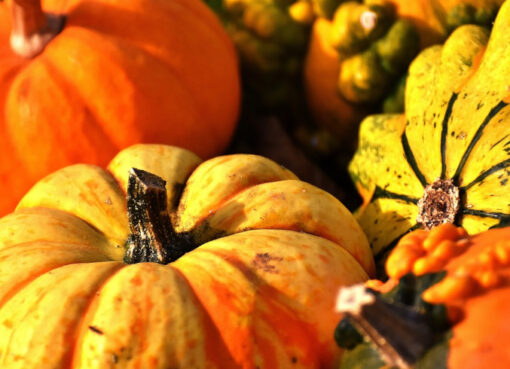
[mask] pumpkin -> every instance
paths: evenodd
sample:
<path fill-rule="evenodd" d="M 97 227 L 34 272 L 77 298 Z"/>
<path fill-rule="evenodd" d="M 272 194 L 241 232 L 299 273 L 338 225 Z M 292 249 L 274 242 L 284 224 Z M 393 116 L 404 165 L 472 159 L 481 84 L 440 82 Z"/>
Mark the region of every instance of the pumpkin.
<path fill-rule="evenodd" d="M 299 77 L 302 72 L 302 66 L 309 36 L 309 25 L 312 21 L 314 16 L 312 5 L 308 0 L 222 0 L 219 5 L 217 1 L 206 1 L 217 13 L 223 21 L 224 26 L 234 42 L 240 58 L 243 75 L 243 86 L 246 98 L 260 109 L 271 111 L 285 108 L 289 101 L 299 98 Z"/>
<path fill-rule="evenodd" d="M 467 232 L 450 224 L 444 224 L 430 231 L 417 230 L 402 238 L 389 257 L 386 267 L 390 280 L 382 285 L 372 280 L 362 287 L 358 286 L 342 291 L 339 300 L 340 310 L 346 312 L 346 318 L 336 332 L 338 338 L 351 336 L 351 350 L 342 359 L 341 369 L 362 367 L 368 369 L 386 367 L 386 363 L 402 368 L 433 368 L 470 369 L 487 367 L 506 368 L 510 366 L 510 356 L 508 349 L 510 338 L 509 306 L 510 296 L 510 227 L 489 230 L 473 236 L 467 236 Z M 356 345 L 353 333 L 353 328 L 373 337 Z M 376 344 L 371 343 L 375 337 L 384 338 Z M 357 305 L 361 313 L 353 311 Z"/>
<path fill-rule="evenodd" d="M 365 231 L 377 256 L 390 249 L 403 234 L 420 227 L 430 228 L 446 222 L 462 226 L 471 234 L 478 233 L 492 227 L 503 225 L 510 219 L 509 170 L 510 159 L 508 129 L 510 109 L 507 108 L 509 97 L 507 76 L 510 71 L 510 61 L 505 48 L 510 40 L 510 3 L 506 2 L 501 8 L 491 33 L 480 26 L 468 25 L 457 28 L 443 45 L 436 45 L 423 51 L 410 66 L 406 90 L 406 114 L 373 115 L 367 118 L 361 123 L 359 147 L 349 166 L 349 172 L 364 201 L 357 214 L 357 218 Z"/>
<path fill-rule="evenodd" d="M 38 182 L 22 199 L 14 212 L 0 219 L 0 359 L 3 368 L 170 368 L 330 368 L 338 359 L 340 350 L 330 338 L 340 315 L 334 311 L 335 292 L 339 286 L 362 282 L 373 275 L 374 263 L 365 235 L 349 211 L 332 195 L 297 179 L 290 171 L 261 156 L 242 154 L 216 157 L 203 162 L 192 152 L 171 146 L 139 144 L 121 151 L 104 170 L 94 165 L 78 164 L 58 170 Z"/>
<path fill-rule="evenodd" d="M 24 193 L 41 177 L 61 167 L 79 162 L 106 165 L 119 149 L 141 142 L 174 144 L 193 150 L 205 157 L 219 154 L 229 143 L 238 115 L 240 92 L 237 60 L 233 44 L 212 12 L 199 0 L 99 0 L 93 1 L 71 0 L 12 0 L 0 3 L 0 179 L 3 195 L 0 201 L 0 215 L 11 211 Z"/>
<path fill-rule="evenodd" d="M 342 3 L 336 10 L 332 19 L 318 18 L 313 25 L 310 43 L 305 61 L 304 76 L 307 103 L 315 122 L 330 131 L 340 139 L 349 150 L 355 146 L 359 123 L 367 115 L 382 112 L 391 113 L 402 112 L 404 108 L 404 93 L 407 69 L 410 63 L 420 50 L 432 44 L 444 41 L 448 32 L 465 23 L 491 24 L 497 10 L 502 1 L 494 0 L 476 2 L 459 0 L 451 1 L 366 0 L 362 2 L 350 1 Z M 444 18 L 450 19 L 448 25 L 440 34 L 437 25 Z M 461 9 L 467 8 L 473 17 L 461 17 Z"/>

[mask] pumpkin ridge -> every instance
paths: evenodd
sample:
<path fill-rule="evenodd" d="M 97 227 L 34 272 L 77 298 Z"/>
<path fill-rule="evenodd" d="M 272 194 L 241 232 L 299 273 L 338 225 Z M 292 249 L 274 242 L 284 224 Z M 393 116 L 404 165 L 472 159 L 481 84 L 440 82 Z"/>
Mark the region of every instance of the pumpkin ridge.
<path fill-rule="evenodd" d="M 96 292 L 117 272 L 124 267 L 124 263 L 108 261 L 105 267 L 107 269 L 102 272 L 103 275 L 99 278 L 95 277 L 94 285 L 88 295 L 83 295 L 79 296 L 85 300 L 85 304 L 82 306 L 84 312 L 90 306 L 90 302 L 100 295 Z M 65 331 L 64 335 L 66 344 L 70 347 L 66 353 L 66 355 L 62 355 L 61 359 L 63 368 L 72 368 L 71 361 L 69 360 L 73 355 L 74 349 L 70 348 L 75 346 L 74 342 L 77 335 L 77 329 L 79 326 L 79 322 L 72 320 L 67 321 L 65 320 L 61 322 Z M 45 299 L 52 292 L 52 287 L 43 293 L 38 295 L 36 300 L 32 301 L 31 302 L 32 307 L 39 307 L 40 302 Z M 28 309 L 25 314 L 19 321 L 23 321 L 34 313 L 34 309 Z M 62 279 L 54 286 L 58 289 L 61 285 L 65 285 L 65 279 Z M 67 264 L 57 268 L 59 269 L 70 268 L 74 264 Z M 16 332 L 16 329 L 12 329 L 9 341 L 11 341 L 13 336 Z M 31 344 L 30 340 L 25 341 L 27 346 Z M 112 275 L 108 275 L 112 270 L 116 270 Z M 86 266 L 82 264 L 81 266 L 87 268 L 87 267 L 92 268 L 91 266 Z M 79 321 L 84 316 L 82 311 Z M 98 263 L 85 263 L 88 264 L 100 264 Z M 35 335 L 30 336 L 33 339 Z M 5 346 L 9 347 L 10 343 Z"/>
<path fill-rule="evenodd" d="M 459 179 L 464 166 L 468 159 L 471 152 L 478 141 L 482 137 L 483 131 L 485 128 L 491 121 L 502 109 L 508 105 L 508 103 L 502 100 L 491 109 L 483 121 L 480 125 L 474 136 L 465 151 L 458 166 L 453 178 L 456 183 Z"/>
<path fill-rule="evenodd" d="M 92 327 L 86 324 L 90 319 L 93 315 L 93 311 L 96 306 L 95 302 L 101 297 L 100 292 L 109 281 L 118 273 L 123 269 L 128 266 L 122 262 L 118 262 L 119 264 L 117 269 L 115 270 L 98 285 L 96 289 L 95 293 L 92 293 L 87 304 L 82 312 L 80 320 L 75 324 L 75 333 L 73 342 L 70 342 L 69 345 L 73 347 L 70 350 L 69 365 L 70 369 L 74 369 L 75 365 L 74 363 L 74 359 L 78 349 L 82 334 Z"/>
<path fill-rule="evenodd" d="M 90 194 L 94 194 L 93 198 L 95 201 L 96 206 L 92 206 L 104 214 L 104 218 L 109 218 L 105 208 L 100 205 L 104 202 L 97 196 L 95 196 L 95 192 L 91 191 Z M 94 229 L 106 238 L 108 238 L 107 234 L 88 221 L 88 220 L 83 218 L 76 214 L 67 211 L 71 214 L 79 217 L 88 224 Z M 115 190 L 122 193 L 122 190 L 114 176 L 110 175 L 110 178 L 108 178 L 113 188 L 113 184 L 115 184 Z M 75 187 L 79 191 L 80 188 L 75 181 L 71 181 L 69 184 Z M 105 170 L 99 167 L 98 167 L 100 170 Z M 63 209 L 58 208 L 59 211 Z M 62 210 L 65 211 L 67 210 Z"/>
<path fill-rule="evenodd" d="M 185 274 L 187 281 L 191 279 L 190 269 L 186 267 L 189 263 L 193 263 L 197 260 L 196 255 L 209 255 L 232 267 L 250 281 L 259 296 L 264 295 L 264 300 L 284 306 L 286 310 L 303 322 L 300 326 L 315 337 L 323 337 L 320 341 L 314 341 L 322 354 L 317 354 L 318 361 L 326 354 L 330 339 L 329 334 L 325 337 L 313 324 L 310 315 L 300 307 L 311 303 L 308 298 L 302 301 L 281 287 L 294 284 L 293 275 L 296 270 L 303 268 L 313 277 L 317 278 L 322 272 L 315 272 L 309 263 L 299 258 L 300 250 L 297 244 L 291 248 L 295 251 L 290 258 L 280 249 L 275 249 L 274 254 L 268 253 L 255 253 L 247 252 L 255 259 L 247 259 L 242 244 L 239 250 L 232 253 L 226 247 L 218 246 L 215 240 L 207 243 L 188 253 L 174 263 L 168 266 L 180 269 Z M 349 260 L 349 264 L 356 273 L 361 273 L 364 277 L 368 275 L 362 265 L 345 249 L 337 246 L 338 244 L 319 236 L 288 230 L 261 229 L 248 231 L 251 235 L 245 235 L 238 233 L 222 238 L 227 243 L 244 237 L 258 239 L 263 243 L 263 239 L 276 238 L 280 234 L 296 235 L 300 239 L 305 239 L 300 245 L 306 249 L 313 250 L 332 250 L 326 254 L 341 255 Z M 288 265 L 282 274 L 284 282 L 279 282 L 277 289 L 271 281 L 271 276 L 280 274 L 278 265 L 282 262 Z M 209 312 L 210 306 L 201 294 L 197 292 L 196 294 L 200 301 L 205 301 L 203 305 L 209 305 L 206 309 L 211 317 L 217 314 Z M 324 240 L 317 245 L 309 241 L 315 238 Z M 284 333 L 277 327 L 272 328 L 279 332 L 279 337 L 284 337 Z M 195 291 L 197 285 L 196 281 L 190 284 Z M 223 333 L 222 327 L 218 326 L 219 331 Z M 288 267 L 296 264 L 300 267 Z M 272 259 L 277 264 L 273 266 Z"/>
<path fill-rule="evenodd" d="M 146 46 L 140 43 L 135 39 L 131 38 L 127 35 L 117 34 L 116 30 L 100 29 L 93 28 L 87 25 L 82 26 L 80 25 L 71 25 L 73 26 L 82 28 L 99 35 L 103 38 L 109 39 L 114 43 L 122 47 L 118 48 L 124 50 L 130 48 L 136 50 L 140 53 L 145 54 L 146 58 L 155 61 L 171 75 L 186 94 L 189 102 L 193 102 L 194 109 L 201 112 L 201 115 L 210 112 L 202 112 L 203 108 L 201 104 L 194 100 L 196 95 L 190 89 L 189 85 L 179 74 L 174 65 L 170 65 L 166 59 L 159 55 L 153 50 L 151 50 L 150 45 Z M 207 27 L 212 29 L 213 27 L 207 24 Z M 169 2 L 170 5 L 178 3 Z M 214 131 L 211 131 L 210 134 L 214 134 Z M 192 23 L 199 23 L 194 21 Z M 85 29 L 84 26 L 88 26 Z"/>
<path fill-rule="evenodd" d="M 510 166 L 510 159 L 506 159 L 483 172 L 470 183 L 468 185 L 460 187 L 459 190 L 467 191 L 470 188 L 474 185 L 481 182 L 487 177 L 502 169 L 504 169 Z M 507 134 L 502 140 L 508 136 Z"/>
<path fill-rule="evenodd" d="M 292 305 L 292 299 L 282 293 L 268 283 L 264 283 L 263 278 L 257 275 L 257 266 L 248 266 L 237 256 L 228 255 L 222 250 L 218 250 L 202 249 L 201 252 L 205 252 L 211 254 L 225 262 L 241 273 L 247 280 L 254 281 L 257 286 L 258 294 L 259 298 L 263 298 L 269 306 L 270 312 L 266 313 L 269 317 L 274 312 L 276 307 L 279 307 L 277 311 L 285 314 L 285 319 L 295 319 L 294 324 L 298 325 L 300 330 L 306 331 L 310 345 L 314 344 L 318 347 L 319 338 L 317 334 L 314 334 L 313 329 L 308 322 L 304 321 L 302 317 L 298 316 L 296 309 Z M 345 250 L 344 250 L 358 266 L 361 271 L 366 272 L 356 259 Z M 281 327 L 272 326 L 281 339 L 283 333 Z M 198 299 L 205 309 L 205 304 L 200 300 L 198 292 L 196 294 Z M 220 326 L 217 326 L 219 332 L 222 334 L 223 332 Z M 319 355 L 316 354 L 315 360 L 319 361 Z M 264 321 L 269 318 L 264 317 Z"/>
<path fill-rule="evenodd" d="M 100 25 L 89 25 L 86 20 L 81 21 L 84 15 L 80 15 L 80 22 L 70 22 L 69 26 L 80 28 L 99 34 L 102 38 L 109 39 L 115 44 L 121 46 L 119 50 L 126 50 L 133 49 L 142 54 L 148 59 L 156 62 L 175 79 L 182 93 L 186 95 L 187 103 L 194 107 L 189 111 L 198 112 L 196 121 L 202 116 L 218 116 L 217 108 L 209 104 L 209 100 L 201 98 L 203 96 L 197 93 L 197 88 L 188 82 L 189 78 L 179 71 L 179 65 L 175 65 L 171 55 L 164 51 L 158 54 L 158 50 L 164 50 L 164 48 L 153 44 L 155 42 L 147 42 L 146 37 L 133 37 L 122 29 Z M 230 45 L 231 41 L 225 37 L 225 35 L 221 28 L 213 24 L 214 19 L 209 22 L 204 22 L 202 18 L 206 16 L 195 10 L 196 7 L 188 6 L 188 2 L 171 1 L 164 6 L 158 5 L 150 7 L 147 11 L 152 10 L 162 12 L 166 17 L 184 12 L 172 9 L 185 9 L 184 23 L 201 34 L 209 34 L 212 32 L 216 37 L 221 39 L 221 41 L 214 44 L 224 53 L 231 53 L 233 58 L 237 58 L 235 54 L 231 52 Z M 200 125 L 201 130 L 210 130 L 204 135 L 209 135 L 218 141 L 217 135 L 218 133 L 213 126 L 207 125 Z M 87 17 L 87 10 L 83 11 Z M 124 11 L 131 11 L 129 8 Z M 196 1 L 196 3 L 201 3 L 201 1 Z M 197 129 L 196 134 L 200 134 Z M 223 142 L 223 147 L 227 144 Z M 106 6 L 104 3 L 100 6 Z M 136 140 L 130 143 L 134 144 Z M 83 5 L 79 4 L 78 8 Z"/>
<path fill-rule="evenodd" d="M 43 275 L 54 270 L 69 264 L 62 264 L 52 267 L 48 268 L 44 270 L 39 274 L 27 279 L 23 281 L 18 284 L 13 288 L 1 299 L 0 300 L 0 311 L 7 302 L 17 295 L 18 292 L 23 289 L 38 278 Z M 15 246 L 12 247 L 16 247 L 16 244 Z"/>
<path fill-rule="evenodd" d="M 89 131 L 92 127 L 96 127 L 97 134 L 99 134 L 106 143 L 105 147 L 109 147 L 116 146 L 104 129 L 103 124 L 101 124 L 99 117 L 95 114 L 94 110 L 89 107 L 88 100 L 83 98 L 78 89 L 74 84 L 69 81 L 59 69 L 52 59 L 48 57 L 48 54 L 43 53 L 38 58 L 49 71 L 51 75 L 59 86 L 62 84 L 65 88 L 60 89 L 66 93 L 72 92 L 76 96 L 76 100 L 81 101 L 84 109 L 87 113 L 87 129 L 82 131 L 81 132 L 82 137 L 90 137 Z M 57 140 L 62 146 L 67 141 L 58 136 Z M 57 136 L 60 130 L 54 130 L 53 133 Z M 70 142 L 71 146 L 75 146 L 73 142 Z M 91 144 L 94 140 L 90 141 L 88 140 Z"/>
<path fill-rule="evenodd" d="M 341 244 L 336 241 L 333 237 L 326 233 L 304 231 L 299 228 L 299 226 L 293 225 L 295 226 L 290 225 L 286 226 L 275 224 L 276 225 L 267 226 L 263 228 L 249 227 L 244 228 L 241 230 L 234 233 L 226 233 L 228 232 L 219 233 L 212 238 L 212 239 L 199 244 L 197 248 L 208 242 L 214 241 L 219 238 L 223 238 L 237 234 L 241 234 L 246 232 L 259 231 L 271 230 L 272 231 L 284 231 L 297 232 L 324 239 L 336 245 L 347 253 L 362 267 L 364 271 L 368 274 L 368 273 L 355 256 Z"/>
<path fill-rule="evenodd" d="M 64 266 L 76 264 L 91 263 L 91 261 L 86 261 L 82 263 L 77 262 L 73 263 L 59 264 L 43 269 L 32 276 L 20 282 L 15 286 L 6 294 L 0 300 L 0 309 L 21 290 L 37 279 L 43 275 L 53 271 Z M 89 245 L 83 244 L 78 244 L 74 246 L 82 246 L 84 250 L 90 250 L 90 253 L 93 254 L 101 253 L 107 259 L 107 256 L 103 254 L 99 248 L 93 249 Z M 23 247 L 25 245 L 29 245 L 38 241 L 30 241 L 17 244 L 5 248 L 1 251 L 7 250 L 13 248 Z M 63 242 L 57 242 L 45 241 L 43 245 L 52 245 L 51 250 L 55 250 L 55 245 L 61 245 Z M 111 260 L 103 260 L 106 262 Z M 67 241 L 65 244 L 69 244 Z"/>
<path fill-rule="evenodd" d="M 453 106 L 457 100 L 459 94 L 453 93 L 449 100 L 443 119 L 441 129 L 440 151 L 441 157 L 441 172 L 440 179 L 446 179 L 446 142 L 448 131 L 448 122 L 451 116 L 453 110 Z"/>
<path fill-rule="evenodd" d="M 93 104 L 88 105 L 89 111 L 97 118 L 95 119 L 113 142 L 110 154 L 105 158 L 104 152 L 99 163 L 96 159 L 94 163 L 102 166 L 108 163 L 120 148 L 149 140 L 147 136 L 151 136 L 150 141 L 159 141 L 161 133 L 155 138 L 152 132 L 137 126 L 134 122 L 142 120 L 139 110 L 144 107 L 137 102 L 136 98 L 143 97 L 141 88 L 139 84 L 140 76 L 133 72 L 138 66 L 131 62 L 124 66 L 125 60 L 136 60 L 139 56 L 144 61 L 144 67 L 150 66 L 157 73 L 168 73 L 162 77 L 166 81 L 170 80 L 173 87 L 171 93 L 178 96 L 179 100 L 186 103 L 186 121 L 193 121 L 194 133 L 199 135 L 199 131 L 209 129 L 204 135 L 210 135 L 211 141 L 216 142 L 217 126 L 212 124 L 201 124 L 199 117 L 205 115 L 197 109 L 198 105 L 189 86 L 178 73 L 175 68 L 170 68 L 161 58 L 157 58 L 153 54 L 124 38 L 106 35 L 94 29 L 75 26 L 66 28 L 65 33 L 64 45 L 57 44 L 58 39 L 52 44 L 58 47 L 50 48 L 44 55 L 48 58 L 52 58 L 64 68 L 66 78 L 76 91 L 81 100 L 87 101 L 94 95 L 91 91 L 80 84 L 80 78 L 74 78 L 74 73 L 67 64 L 59 62 L 60 50 L 68 48 L 71 41 L 87 52 L 94 56 L 90 64 L 95 68 L 99 63 L 100 54 L 110 55 L 107 61 L 102 63 L 102 67 L 113 73 L 114 84 L 120 83 L 123 89 L 123 101 L 118 101 L 113 105 L 112 111 L 105 110 L 103 101 L 90 100 Z M 86 62 L 79 61 L 79 68 L 89 67 Z M 181 147 L 187 142 L 180 141 L 173 144 Z M 146 121 L 147 126 L 154 126 L 154 123 Z M 123 111 L 123 116 L 118 112 L 121 107 L 121 102 Z M 145 85 L 142 92 L 150 92 Z M 176 136 L 182 136 L 182 132 L 177 132 Z"/>
<path fill-rule="evenodd" d="M 419 199 L 413 198 L 403 194 L 393 193 L 395 192 L 388 191 L 378 186 L 376 186 L 371 203 L 374 200 L 382 198 L 389 199 L 398 199 L 404 201 L 408 203 L 417 204 Z"/>
<path fill-rule="evenodd" d="M 252 183 L 248 186 L 241 189 L 226 196 L 218 203 L 208 209 L 207 213 L 205 213 L 200 217 L 195 218 L 195 225 L 189 230 L 185 232 L 191 233 L 195 230 L 201 227 L 206 226 L 208 219 L 221 209 L 223 206 L 228 204 L 231 200 L 245 192 L 249 191 L 254 187 L 268 183 L 271 183 L 285 181 L 296 181 L 295 179 L 281 178 L 274 177 L 276 179 L 259 181 L 258 183 Z M 180 228 L 180 218 L 182 211 L 180 211 L 180 206 L 181 200 L 184 194 L 184 190 L 178 201 L 177 211 L 175 211 L 176 223 L 176 228 Z M 184 184 L 184 188 L 186 188 L 187 178 Z"/>
<path fill-rule="evenodd" d="M 33 243 L 39 243 L 57 245 L 62 244 L 71 245 L 74 247 L 78 246 L 82 246 L 88 249 L 92 249 L 96 252 L 103 254 L 103 256 L 108 257 L 102 250 L 100 247 L 92 246 L 89 244 L 83 242 L 61 241 L 50 241 L 42 238 L 40 239 L 35 239 L 28 241 L 18 243 L 14 243 L 6 247 L 0 248 L 0 253 L 5 250 L 9 250 L 18 246 L 24 246 L 29 245 Z M 88 226 L 90 224 L 85 222 Z M 97 229 L 93 229 L 99 232 Z M 74 214 L 68 213 L 72 215 Z"/>
<path fill-rule="evenodd" d="M 416 159 L 411 148 L 405 131 L 404 131 L 401 137 L 401 141 L 405 157 L 411 168 L 418 179 L 424 188 L 428 184 L 426 179 L 423 174 L 420 170 L 417 163 Z"/>

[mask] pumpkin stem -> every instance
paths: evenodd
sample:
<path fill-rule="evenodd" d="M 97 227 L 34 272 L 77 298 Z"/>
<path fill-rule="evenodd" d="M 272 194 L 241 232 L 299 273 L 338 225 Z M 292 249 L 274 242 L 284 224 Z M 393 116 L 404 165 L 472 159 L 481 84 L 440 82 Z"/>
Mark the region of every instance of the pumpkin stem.
<path fill-rule="evenodd" d="M 417 222 L 422 224 L 425 229 L 429 230 L 441 224 L 448 223 L 454 223 L 457 214 L 460 206 L 460 196 L 458 187 L 454 183 L 452 179 L 437 179 L 435 182 L 425 187 L 423 196 L 418 202 L 418 211 Z"/>
<path fill-rule="evenodd" d="M 172 225 L 167 206 L 166 182 L 161 178 L 151 173 L 136 168 L 132 168 L 129 173 L 127 201 L 128 215 L 131 234 L 128 238 L 124 259 L 125 263 L 153 262 L 167 264 L 176 260 L 194 247 L 184 236 L 177 234 Z"/>
<path fill-rule="evenodd" d="M 362 284 L 341 288 L 337 301 L 337 310 L 345 316 L 363 336 L 372 342 L 377 348 L 383 360 L 390 365 L 403 369 L 411 368 L 434 343 L 433 331 L 426 319 L 425 315 L 418 312 L 404 305 L 399 305 L 385 301 L 374 291 Z"/>
<path fill-rule="evenodd" d="M 26 58 L 32 58 L 42 52 L 45 47 L 63 28 L 65 20 L 64 15 L 47 14 L 43 12 L 40 0 L 13 0 L 11 5 L 12 17 L 12 28 L 10 40 L 11 47 L 14 52 L 19 55 Z"/>

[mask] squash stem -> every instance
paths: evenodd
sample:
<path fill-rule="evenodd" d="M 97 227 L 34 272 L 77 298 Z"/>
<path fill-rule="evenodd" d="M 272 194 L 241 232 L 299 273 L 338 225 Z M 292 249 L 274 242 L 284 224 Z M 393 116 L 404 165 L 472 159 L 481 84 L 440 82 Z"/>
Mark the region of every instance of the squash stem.
<path fill-rule="evenodd" d="M 384 300 L 375 292 L 365 287 L 361 284 L 343 288 L 340 291 L 337 302 L 337 310 L 345 315 L 362 335 L 376 346 L 382 358 L 387 364 L 403 369 L 409 369 L 426 351 L 434 342 L 433 330 L 427 322 L 425 316 L 406 306 L 393 304 Z"/>
<path fill-rule="evenodd" d="M 459 190 L 452 179 L 437 179 L 435 182 L 425 187 L 423 196 L 418 202 L 418 215 L 416 219 L 417 223 L 422 224 L 423 228 L 429 230 L 442 224 L 449 223 L 453 224 L 457 216 L 460 206 L 460 195 Z"/>
<path fill-rule="evenodd" d="M 129 175 L 127 201 L 128 215 L 131 234 L 127 241 L 126 250 L 124 261 L 130 264 L 142 262 L 154 262 L 162 264 L 167 264 L 177 259 L 195 247 L 182 235 L 177 234 L 172 225 L 167 206 L 166 182 L 161 178 L 151 173 L 135 168 L 131 168 Z"/>
<path fill-rule="evenodd" d="M 32 58 L 39 54 L 54 37 L 62 31 L 64 24 L 66 18 L 62 15 L 48 14 L 43 12 L 40 0 L 13 0 L 11 4 L 12 22 L 12 27 L 10 39 L 11 49 L 20 56 L 27 58 Z"/>

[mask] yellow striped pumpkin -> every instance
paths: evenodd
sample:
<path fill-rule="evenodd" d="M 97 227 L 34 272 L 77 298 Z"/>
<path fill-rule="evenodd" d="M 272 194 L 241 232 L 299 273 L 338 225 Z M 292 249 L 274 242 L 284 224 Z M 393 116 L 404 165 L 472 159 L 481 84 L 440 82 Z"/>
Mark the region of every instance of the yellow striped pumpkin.
<path fill-rule="evenodd" d="M 214 158 L 204 162 L 189 151 L 162 145 L 136 145 L 120 152 L 105 170 L 96 166 L 80 164 L 64 168 L 39 181 L 22 199 L 15 212 L 0 219 L 0 362 L 3 369 L 132 368 L 333 368 L 341 353 L 330 337 L 340 316 L 333 309 L 338 286 L 364 281 L 373 274 L 374 264 L 366 236 L 348 210 L 330 194 L 299 180 L 290 171 L 263 157 L 251 155 L 233 155 Z"/>
<path fill-rule="evenodd" d="M 510 2 L 506 2 L 500 10 L 491 33 L 482 27 L 471 25 L 459 27 L 443 45 L 432 46 L 421 53 L 410 66 L 406 90 L 406 112 L 401 115 L 376 115 L 366 118 L 361 125 L 359 147 L 348 169 L 365 203 L 358 213 L 358 219 L 369 238 L 375 255 L 388 248 L 409 230 L 421 227 L 429 228 L 447 221 L 463 227 L 470 233 L 476 233 L 506 223 L 510 217 L 510 186 L 508 182 L 510 171 L 510 136 L 508 132 L 510 121 L 508 104 L 510 100 L 510 57 L 506 49 L 510 41 Z"/>

